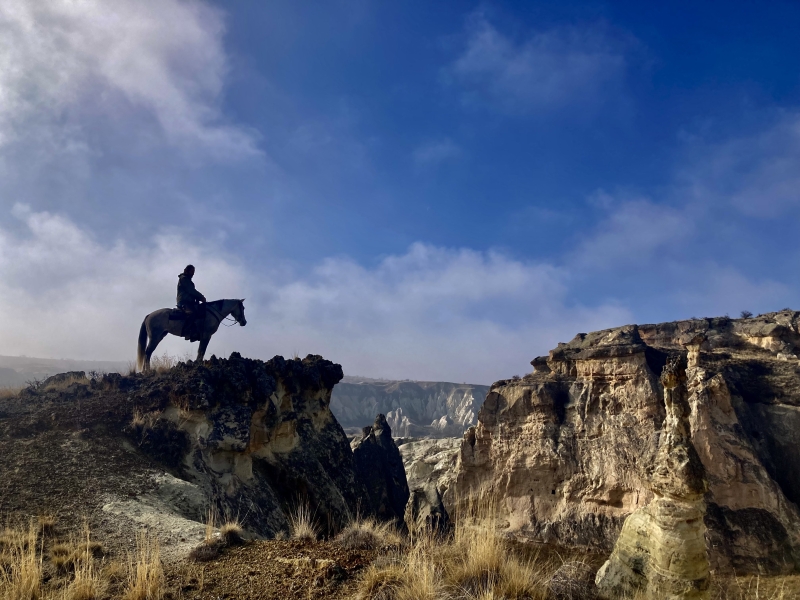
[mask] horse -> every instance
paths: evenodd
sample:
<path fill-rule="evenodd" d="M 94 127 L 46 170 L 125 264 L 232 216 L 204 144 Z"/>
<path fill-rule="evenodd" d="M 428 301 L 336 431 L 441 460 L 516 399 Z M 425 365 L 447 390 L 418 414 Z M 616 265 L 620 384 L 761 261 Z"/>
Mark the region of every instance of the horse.
<path fill-rule="evenodd" d="M 170 320 L 169 315 L 175 309 L 163 308 L 146 315 L 140 329 L 137 348 L 137 369 L 141 371 L 149 371 L 151 357 L 157 346 L 169 333 L 181 337 L 185 320 Z M 202 332 L 196 362 L 202 361 L 209 342 L 212 335 L 217 331 L 220 324 L 230 314 L 240 326 L 246 326 L 244 311 L 243 299 L 223 299 L 205 303 L 205 317 L 201 319 Z"/>

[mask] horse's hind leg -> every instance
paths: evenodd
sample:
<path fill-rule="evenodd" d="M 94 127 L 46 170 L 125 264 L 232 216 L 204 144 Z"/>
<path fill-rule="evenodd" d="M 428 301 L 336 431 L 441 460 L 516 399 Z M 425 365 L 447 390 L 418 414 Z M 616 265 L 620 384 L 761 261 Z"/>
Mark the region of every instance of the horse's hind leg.
<path fill-rule="evenodd" d="M 157 336 L 151 337 L 146 349 L 145 354 L 145 363 L 144 370 L 149 372 L 150 368 L 150 361 L 151 357 L 159 343 L 165 338 L 168 332 L 164 332 Z"/>

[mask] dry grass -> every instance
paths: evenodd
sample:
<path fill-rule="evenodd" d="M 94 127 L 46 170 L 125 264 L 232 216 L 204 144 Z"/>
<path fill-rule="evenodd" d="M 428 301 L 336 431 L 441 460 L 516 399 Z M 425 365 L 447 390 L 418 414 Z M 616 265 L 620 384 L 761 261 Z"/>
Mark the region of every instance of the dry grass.
<path fill-rule="evenodd" d="M 39 535 L 50 537 L 56 533 L 56 517 L 51 514 L 37 516 L 37 527 Z"/>
<path fill-rule="evenodd" d="M 210 510 L 207 515 L 205 537 L 203 541 L 189 554 L 189 558 L 198 562 L 205 562 L 217 558 L 225 547 L 240 545 L 244 543 L 244 532 L 240 524 L 235 520 L 230 520 L 225 523 L 217 530 L 216 526 L 217 516 L 216 511 Z"/>
<path fill-rule="evenodd" d="M 172 355 L 168 353 L 163 353 L 165 354 L 152 356 L 150 362 L 151 372 L 159 373 L 163 373 L 167 372 L 177 365 L 182 362 L 190 362 L 193 360 L 191 355 L 187 353 L 180 356 Z"/>
<path fill-rule="evenodd" d="M 419 532 L 413 538 L 408 550 L 377 561 L 365 570 L 359 582 L 357 597 L 362 600 L 401 600 L 422 599 L 437 600 L 486 599 L 523 600 L 543 599 L 548 597 L 548 584 L 558 565 L 554 561 L 541 559 L 536 556 L 528 560 L 519 557 L 504 539 L 497 535 L 492 502 L 487 502 L 469 507 L 456 522 L 454 534 L 450 539 Z"/>
<path fill-rule="evenodd" d="M 37 542 L 37 528 L 33 522 L 26 531 L 13 533 L 7 528 L 4 532 L 5 545 L 3 549 L 5 568 L 0 569 L 0 599 L 5 600 L 35 600 L 41 597 L 42 591 L 42 555 L 41 548 Z"/>
<path fill-rule="evenodd" d="M 712 579 L 712 588 L 711 599 L 716 600 L 786 600 L 800 598 L 800 575 L 772 576 L 744 576 Z"/>
<path fill-rule="evenodd" d="M 17 397 L 19 394 L 22 388 L 0 388 L 0 400 L 2 400 Z"/>
<path fill-rule="evenodd" d="M 154 411 L 144 412 L 139 408 L 135 408 L 132 415 L 130 426 L 134 429 L 142 429 L 143 433 L 147 430 L 153 428 L 162 415 L 162 411 Z"/>
<path fill-rule="evenodd" d="M 108 587 L 108 580 L 103 577 L 94 560 L 97 553 L 102 551 L 102 545 L 91 540 L 88 527 L 84 527 L 84 541 L 74 550 L 74 560 L 73 564 L 74 572 L 73 578 L 66 588 L 64 594 L 65 600 L 97 600 L 104 597 Z"/>
<path fill-rule="evenodd" d="M 241 545 L 245 542 L 244 531 L 240 524 L 237 520 L 229 520 L 221 526 L 219 532 L 221 537 L 224 541 L 226 546 L 234 546 Z"/>
<path fill-rule="evenodd" d="M 129 559 L 129 573 L 128 584 L 122 596 L 123 600 L 160 600 L 164 594 L 165 578 L 163 567 L 160 558 L 160 550 L 157 538 L 150 538 L 146 532 L 138 532 L 136 538 L 136 554 Z"/>
<path fill-rule="evenodd" d="M 403 539 L 393 523 L 380 523 L 373 518 L 356 518 L 347 525 L 338 535 L 334 541 L 346 549 L 377 549 L 402 546 Z"/>
<path fill-rule="evenodd" d="M 75 383 L 81 383 L 85 384 L 89 383 L 89 379 L 85 375 L 84 377 L 74 376 L 70 376 L 56 381 L 52 381 L 42 388 L 42 391 L 63 391 Z"/>
<path fill-rule="evenodd" d="M 291 534 L 291 538 L 297 540 L 312 541 L 317 539 L 319 531 L 319 525 L 316 520 L 315 513 L 311 511 L 309 504 L 306 502 L 299 502 L 294 509 L 290 513 L 289 517 Z"/>

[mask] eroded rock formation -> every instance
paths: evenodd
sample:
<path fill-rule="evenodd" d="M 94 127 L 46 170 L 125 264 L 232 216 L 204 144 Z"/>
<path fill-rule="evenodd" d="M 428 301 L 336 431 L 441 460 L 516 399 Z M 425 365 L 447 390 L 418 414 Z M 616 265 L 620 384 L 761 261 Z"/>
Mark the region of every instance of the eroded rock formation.
<path fill-rule="evenodd" d="M 488 386 L 435 382 L 360 380 L 356 378 L 348 377 L 334 388 L 331 403 L 331 409 L 343 427 L 350 428 L 355 427 L 360 428 L 371 422 L 376 414 L 385 414 L 388 422 L 396 436 L 436 437 L 461 436 L 467 427 L 474 424 L 477 412 L 488 390 Z"/>
<path fill-rule="evenodd" d="M 800 563 L 800 363 L 796 357 L 800 343 L 800 312 L 784 311 L 747 319 L 703 319 L 653 325 L 629 326 L 580 335 L 532 362 L 535 372 L 520 379 L 495 382 L 479 412 L 477 425 L 466 432 L 459 452 L 456 481 L 445 494 L 445 506 L 481 488 L 496 495 L 498 516 L 506 532 L 521 538 L 579 548 L 601 547 L 610 553 L 627 517 L 654 499 L 643 459 L 657 452 L 659 435 L 667 418 L 659 375 L 668 358 L 690 351 L 687 379 L 691 437 L 706 474 L 708 486 L 705 520 L 711 568 L 741 573 L 790 571 Z"/>
<path fill-rule="evenodd" d="M 392 436 L 392 432 L 383 413 L 376 416 L 374 424 L 363 429 L 361 439 L 354 440 L 351 444 L 356 474 L 366 489 L 366 505 L 358 513 L 363 514 L 372 514 L 383 520 L 393 520 L 402 526 L 404 517 L 405 508 L 409 498 L 409 490 L 402 458 Z"/>
<path fill-rule="evenodd" d="M 319 522 L 336 526 L 356 511 L 365 491 L 355 472 L 352 453 L 346 436 L 329 409 L 331 389 L 342 376 L 341 367 L 318 356 L 309 356 L 302 360 L 287 360 L 278 356 L 266 362 L 244 358 L 234 352 L 228 360 L 213 358 L 201 365 L 181 363 L 161 377 L 105 377 L 108 387 L 129 391 L 129 399 L 143 416 L 130 428 L 133 439 L 156 460 L 171 466 L 179 477 L 199 486 L 219 515 L 238 516 L 247 528 L 261 535 L 271 535 L 289 528 L 288 515 L 299 503 L 307 503 Z"/>
<path fill-rule="evenodd" d="M 633 512 L 625 521 L 611 556 L 598 573 L 596 581 L 601 597 L 610 600 L 633 596 L 642 589 L 646 598 L 656 600 L 701 600 L 709 597 L 709 566 L 704 524 L 706 483 L 703 465 L 691 441 L 685 361 L 683 355 L 670 359 L 661 376 L 666 416 L 655 456 L 646 468 L 648 487 L 655 497 L 648 505 Z"/>

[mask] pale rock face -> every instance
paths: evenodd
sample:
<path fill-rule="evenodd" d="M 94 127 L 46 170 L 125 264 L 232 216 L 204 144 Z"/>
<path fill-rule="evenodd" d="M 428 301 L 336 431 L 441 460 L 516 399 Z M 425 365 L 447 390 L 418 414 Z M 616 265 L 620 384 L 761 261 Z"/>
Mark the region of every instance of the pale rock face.
<path fill-rule="evenodd" d="M 477 412 L 488 391 L 488 386 L 439 382 L 393 381 L 361 380 L 347 376 L 344 381 L 334 387 L 330 408 L 340 423 L 344 428 L 362 427 L 371 423 L 377 413 L 384 414 L 395 435 L 403 437 L 445 437 L 463 434 L 464 430 L 475 423 Z"/>
<path fill-rule="evenodd" d="M 597 574 L 596 582 L 601 597 L 609 600 L 632 596 L 643 589 L 646 598 L 656 600 L 701 600 L 709 597 L 709 565 L 703 518 L 705 513 L 704 495 L 707 489 L 703 466 L 691 441 L 686 383 L 686 372 L 682 356 L 670 360 L 661 378 L 667 416 L 655 456 L 647 468 L 649 486 L 655 497 L 646 507 L 638 509 L 626 519 L 611 556 Z"/>
<path fill-rule="evenodd" d="M 669 357 L 690 354 L 687 385 L 690 433 L 709 485 L 704 519 L 711 567 L 729 573 L 791 571 L 800 561 L 800 361 L 792 357 L 798 354 L 800 313 L 785 311 L 748 319 L 709 319 L 626 327 L 580 335 L 533 362 L 536 372 L 519 380 L 495 382 L 478 414 L 478 423 L 464 434 L 458 456 L 455 481 L 444 493 L 445 505 L 451 513 L 453 500 L 484 489 L 496 496 L 499 520 L 505 532 L 519 538 L 580 549 L 599 548 L 611 552 L 627 517 L 656 499 L 645 468 L 658 451 L 658 441 L 667 417 L 658 375 Z"/>
<path fill-rule="evenodd" d="M 406 442 L 399 440 L 399 451 L 402 458 L 406 473 L 409 489 L 414 490 L 428 487 L 431 483 L 436 487 L 440 494 L 444 494 L 454 480 L 456 462 L 462 438 L 449 438 L 431 439 L 425 439 Z"/>

